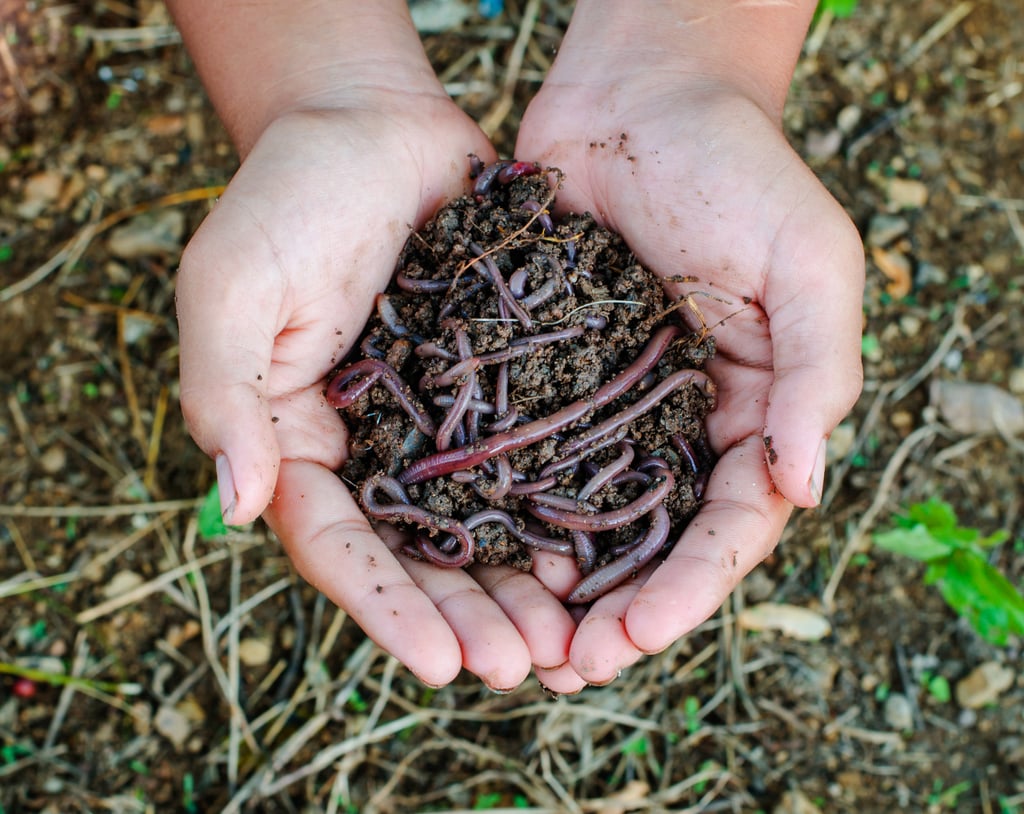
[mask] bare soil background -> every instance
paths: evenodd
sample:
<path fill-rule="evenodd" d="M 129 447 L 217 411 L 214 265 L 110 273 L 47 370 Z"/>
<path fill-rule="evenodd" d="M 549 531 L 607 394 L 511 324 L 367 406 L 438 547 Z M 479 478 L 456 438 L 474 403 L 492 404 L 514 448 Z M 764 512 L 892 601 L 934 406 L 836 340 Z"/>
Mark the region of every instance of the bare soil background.
<path fill-rule="evenodd" d="M 630 669 L 610 686 L 552 700 L 532 681 L 510 695 L 487 694 L 471 676 L 437 692 L 419 684 L 293 574 L 281 551 L 261 525 L 214 542 L 197 536 L 197 510 L 214 479 L 212 466 L 189 440 L 178 412 L 174 269 L 181 247 L 235 168 L 236 160 L 159 2 L 82 5 L 0 0 L 0 437 L 0 671 L 39 670 L 33 682 L 0 676 L 0 807 L 13 811 L 451 811 L 616 812 L 639 811 L 1024 811 L 1024 697 L 1018 641 L 1002 649 L 985 643 L 922 582 L 919 565 L 868 549 L 871 534 L 904 504 L 938 495 L 954 505 L 964 525 L 1012 533 L 991 559 L 1017 585 L 1022 584 L 1021 451 L 997 436 L 962 437 L 942 424 L 927 398 L 931 378 L 988 383 L 1024 393 L 1024 226 L 1024 25 L 1018 0 L 862 2 L 850 20 L 823 20 L 811 31 L 784 120 L 792 141 L 861 227 L 870 261 L 864 297 L 866 392 L 833 439 L 824 506 L 794 517 L 775 555 L 754 572 L 715 618 L 665 652 Z M 471 13 L 457 27 L 425 35 L 428 51 L 450 92 L 509 153 L 522 109 L 545 74 L 569 15 L 568 3 L 523 0 L 489 21 Z M 751 605 L 796 604 L 829 620 L 831 632 L 807 640 L 742 624 Z"/>

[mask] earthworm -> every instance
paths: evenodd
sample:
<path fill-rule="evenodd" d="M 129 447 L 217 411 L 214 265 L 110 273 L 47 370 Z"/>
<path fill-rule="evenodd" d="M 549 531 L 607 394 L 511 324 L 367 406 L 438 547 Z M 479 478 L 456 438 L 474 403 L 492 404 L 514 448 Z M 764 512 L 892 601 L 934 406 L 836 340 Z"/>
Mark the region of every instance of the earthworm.
<path fill-rule="evenodd" d="M 375 383 L 379 381 L 388 389 L 424 435 L 433 438 L 436 429 L 433 421 L 416 398 L 411 389 L 391 366 L 379 359 L 369 358 L 354 363 L 337 373 L 329 382 L 326 389 L 326 396 L 328 403 L 336 408 L 344 408 L 350 406 Z M 348 386 L 355 379 L 355 384 Z"/>
<path fill-rule="evenodd" d="M 473 481 L 473 486 L 480 496 L 489 501 L 499 501 L 509 494 L 513 486 L 512 469 L 507 454 L 494 457 L 495 475 L 492 488 L 481 487 L 479 478 Z"/>
<path fill-rule="evenodd" d="M 569 543 L 542 535 L 533 533 L 526 529 L 520 528 L 516 521 L 505 511 L 495 508 L 488 508 L 472 515 L 463 522 L 464 526 L 471 531 L 486 523 L 499 523 L 509 531 L 519 541 L 536 549 L 564 555 L 571 555 L 573 550 Z"/>
<path fill-rule="evenodd" d="M 376 301 L 377 311 L 383 325 L 397 338 L 408 337 L 417 344 L 422 344 L 425 340 L 421 337 L 411 332 L 408 327 L 400 323 L 397 311 L 386 294 L 377 294 Z"/>
<path fill-rule="evenodd" d="M 573 542 L 574 552 L 577 564 L 582 575 L 587 576 L 594 570 L 597 559 L 597 552 L 593 533 L 578 529 L 574 529 L 569 532 Z"/>
<path fill-rule="evenodd" d="M 553 476 L 547 476 L 534 481 L 525 481 L 517 483 L 513 483 L 509 492 L 511 495 L 522 496 L 546 491 L 557 485 L 557 479 Z"/>
<path fill-rule="evenodd" d="M 606 593 L 626 580 L 651 561 L 664 548 L 669 536 L 671 524 L 668 512 L 664 505 L 658 505 L 649 513 L 650 521 L 648 529 L 642 540 L 622 556 L 598 568 L 584 578 L 575 586 L 566 599 L 566 603 L 577 604 L 588 602 Z"/>
<path fill-rule="evenodd" d="M 704 454 L 700 454 L 687 440 L 682 434 L 675 434 L 670 438 L 673 444 L 689 466 L 694 476 L 692 488 L 694 496 L 698 501 L 702 499 L 708 483 L 710 472 L 703 462 L 708 458 L 706 446 L 703 450 Z M 699 443 L 703 444 L 703 438 Z"/>
<path fill-rule="evenodd" d="M 454 519 L 433 513 L 412 503 L 403 486 L 395 479 L 380 473 L 367 479 L 361 490 L 362 503 L 367 514 L 374 518 L 389 521 L 398 520 L 425 528 L 433 533 L 446 532 L 457 544 L 453 552 L 443 551 L 431 541 L 422 535 L 417 535 L 416 544 L 421 554 L 432 562 L 448 567 L 461 567 L 472 561 L 475 548 L 474 538 L 464 524 Z M 375 495 L 378 490 L 393 502 L 383 504 Z"/>
<path fill-rule="evenodd" d="M 497 175 L 497 180 L 502 184 L 507 184 L 519 177 L 534 175 L 540 173 L 540 166 L 533 162 L 517 161 L 497 162 L 503 165 L 499 169 Z"/>
<path fill-rule="evenodd" d="M 418 344 L 414 349 L 414 353 L 421 358 L 440 358 L 449 361 L 455 361 L 459 358 L 454 354 L 441 347 L 435 342 L 430 341 Z"/>
<path fill-rule="evenodd" d="M 490 415 L 495 413 L 495 408 L 493 404 L 484 400 L 476 398 L 471 398 L 467 409 L 481 414 Z M 440 394 L 433 397 L 432 402 L 437 406 L 447 408 L 451 408 L 457 397 L 450 395 Z"/>
<path fill-rule="evenodd" d="M 577 493 L 577 500 L 586 501 L 590 496 L 610 483 L 614 477 L 629 468 L 635 456 L 634 445 L 620 440 L 619 445 L 620 456 L 597 471 Z"/>
<path fill-rule="evenodd" d="M 435 443 L 438 450 L 447 450 L 451 445 L 456 425 L 461 423 L 468 409 L 476 383 L 476 371 L 471 369 L 467 374 L 454 399 L 453 405 L 437 430 Z"/>
<path fill-rule="evenodd" d="M 510 341 L 505 348 L 462 359 L 446 370 L 435 375 L 425 374 L 420 381 L 420 390 L 449 386 L 456 383 L 470 372 L 484 365 L 502 363 L 531 352 L 535 347 L 580 337 L 585 333 L 585 326 L 573 326 L 556 331 L 519 338 Z"/>
<path fill-rule="evenodd" d="M 581 449 L 621 427 L 635 420 L 659 404 L 669 394 L 685 384 L 695 382 L 710 397 L 714 396 L 715 386 L 703 371 L 684 369 L 675 371 L 645 393 L 641 398 L 618 413 L 581 434 L 563 446 L 561 453 L 567 455 Z"/>
<path fill-rule="evenodd" d="M 473 188 L 473 194 L 476 198 L 481 199 L 487 195 L 503 169 L 504 169 L 515 162 L 510 161 L 497 161 L 481 169 L 476 175 L 475 182 Z"/>
<path fill-rule="evenodd" d="M 427 456 L 412 464 L 398 476 L 399 482 L 409 485 L 445 475 L 457 469 L 469 468 L 497 454 L 522 448 L 560 431 L 595 410 L 606 405 L 622 394 L 658 362 L 670 344 L 682 331 L 679 327 L 671 325 L 660 328 L 634 362 L 603 385 L 587 400 L 578 400 L 547 416 L 496 434 L 473 446 L 443 451 Z"/>
<path fill-rule="evenodd" d="M 504 302 L 508 309 L 527 331 L 532 330 L 533 323 L 528 311 L 520 305 L 509 289 L 508 285 L 493 259 L 476 243 L 470 243 L 469 248 L 477 257 L 472 264 L 481 263 L 486 270 L 497 291 L 500 302 Z"/>
<path fill-rule="evenodd" d="M 451 288 L 452 280 L 421 279 L 411 278 L 402 270 L 397 273 L 395 277 L 395 282 L 398 288 L 411 293 L 422 294 L 433 294 L 446 292 Z"/>
<path fill-rule="evenodd" d="M 523 297 L 520 301 L 523 307 L 531 310 L 542 304 L 555 295 L 558 291 L 558 284 L 556 278 L 549 278 L 546 282 L 530 294 Z"/>
<path fill-rule="evenodd" d="M 555 230 L 554 224 L 550 214 L 544 211 L 540 203 L 536 200 L 530 199 L 523 202 L 521 208 L 532 213 L 537 214 L 536 220 L 541 226 L 546 235 L 552 235 Z"/>
<path fill-rule="evenodd" d="M 670 470 L 663 469 L 650 487 L 634 500 L 621 508 L 595 514 L 585 514 L 544 505 L 539 502 L 546 495 L 531 495 L 525 508 L 538 519 L 569 529 L 578 529 L 588 531 L 604 531 L 622 527 L 637 520 L 662 503 L 674 486 L 675 479 Z"/>

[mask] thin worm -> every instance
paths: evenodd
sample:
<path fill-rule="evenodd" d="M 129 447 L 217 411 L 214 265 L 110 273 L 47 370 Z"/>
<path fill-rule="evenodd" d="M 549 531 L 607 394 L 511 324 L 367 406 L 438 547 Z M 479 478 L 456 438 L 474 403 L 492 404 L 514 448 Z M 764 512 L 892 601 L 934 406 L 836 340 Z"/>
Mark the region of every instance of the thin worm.
<path fill-rule="evenodd" d="M 475 370 L 470 370 L 454 399 L 453 405 L 437 430 L 436 437 L 436 447 L 440 452 L 449 449 L 452 443 L 456 427 L 461 424 L 469 406 L 476 384 L 476 374 Z"/>
<path fill-rule="evenodd" d="M 596 391 L 590 399 L 576 401 L 550 415 L 510 429 L 492 436 L 470 447 L 463 447 L 433 454 L 413 463 L 398 476 L 399 482 L 409 485 L 445 475 L 455 470 L 473 467 L 497 454 L 513 451 L 534 443 L 562 430 L 595 410 L 608 404 L 628 389 L 654 366 L 681 331 L 678 326 L 666 326 L 659 329 L 635 361 Z"/>
<path fill-rule="evenodd" d="M 358 361 L 338 372 L 329 382 L 326 389 L 326 397 L 329 404 L 336 408 L 344 408 L 350 406 L 375 383 L 379 381 L 387 388 L 410 417 L 420 432 L 429 437 L 434 437 L 436 430 L 435 424 L 413 393 L 411 389 L 394 369 L 384 361 L 372 358 Z"/>
<path fill-rule="evenodd" d="M 688 369 L 676 370 L 649 390 L 635 402 L 629 405 L 617 414 L 609 418 L 576 437 L 566 444 L 560 452 L 564 455 L 569 455 L 606 436 L 621 427 L 635 420 L 659 404 L 668 395 L 685 384 L 693 382 L 699 386 L 707 396 L 713 397 L 715 393 L 715 385 L 703 371 Z"/>
<path fill-rule="evenodd" d="M 417 535 L 416 544 L 421 554 L 435 564 L 455 568 L 462 567 L 472 562 L 475 549 L 475 540 L 464 524 L 452 518 L 430 512 L 413 504 L 401 484 L 393 478 L 380 473 L 367 479 L 361 490 L 361 497 L 365 512 L 372 517 L 390 522 L 396 520 L 417 525 L 434 533 L 445 531 L 456 544 L 451 551 L 444 551 L 423 535 Z M 381 503 L 375 493 L 379 490 L 393 502 Z"/>
<path fill-rule="evenodd" d="M 622 583 L 651 561 L 664 547 L 670 532 L 671 521 L 667 509 L 662 505 L 658 505 L 650 514 L 650 525 L 643 539 L 623 556 L 597 569 L 580 581 L 565 599 L 568 604 L 579 604 L 592 601 L 608 592 Z"/>
<path fill-rule="evenodd" d="M 450 288 L 452 284 L 453 280 L 419 279 L 410 277 L 403 271 L 398 272 L 395 276 L 395 282 L 398 288 L 409 293 L 422 294 L 435 294 L 447 292 Z"/>
<path fill-rule="evenodd" d="M 473 264 L 482 264 L 497 290 L 500 301 L 504 301 L 506 306 L 527 331 L 532 330 L 533 324 L 531 316 L 526 309 L 521 306 L 509 289 L 508 285 L 493 259 L 476 243 L 470 243 L 468 248 L 478 256 Z"/>
<path fill-rule="evenodd" d="M 479 511 L 462 522 L 468 529 L 473 530 L 479 526 L 490 522 L 499 523 L 519 541 L 533 548 L 563 555 L 571 555 L 574 549 L 568 542 L 562 541 L 532 532 L 519 526 L 515 520 L 505 511 L 494 508 L 490 508 Z"/>
<path fill-rule="evenodd" d="M 634 500 L 621 508 L 595 514 L 587 514 L 541 504 L 546 495 L 531 495 L 526 506 L 527 510 L 540 520 L 569 529 L 576 529 L 588 531 L 604 531 L 622 527 L 636 521 L 662 503 L 674 486 L 675 478 L 669 469 L 659 471 L 659 477 L 653 480 L 653 485 L 646 490 Z"/>
<path fill-rule="evenodd" d="M 575 556 L 579 570 L 585 576 L 589 575 L 594 569 L 597 561 L 597 552 L 592 532 L 575 529 L 570 532 L 573 541 Z"/>
<path fill-rule="evenodd" d="M 635 456 L 635 449 L 632 444 L 625 442 L 619 442 L 620 456 L 597 471 L 577 493 L 577 499 L 584 502 L 592 495 L 610 483 L 614 477 L 629 468 Z"/>

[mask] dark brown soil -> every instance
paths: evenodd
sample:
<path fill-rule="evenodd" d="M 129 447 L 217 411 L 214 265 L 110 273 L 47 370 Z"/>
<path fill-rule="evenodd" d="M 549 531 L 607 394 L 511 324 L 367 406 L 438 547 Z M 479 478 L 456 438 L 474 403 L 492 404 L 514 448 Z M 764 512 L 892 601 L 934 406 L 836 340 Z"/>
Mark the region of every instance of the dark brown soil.
<path fill-rule="evenodd" d="M 658 279 L 639 264 L 621 238 L 596 224 L 590 214 L 566 216 L 549 234 L 529 205 L 553 203 L 557 171 L 522 176 L 507 184 L 495 183 L 486 194 L 466 195 L 448 205 L 408 242 L 398 265 L 403 285 L 393 282 L 369 324 L 355 358 L 347 360 L 341 371 L 360 358 L 384 359 L 408 383 L 438 428 L 452 408 L 435 402 L 456 397 L 467 378 L 433 383 L 460 358 L 497 353 L 526 344 L 529 350 L 508 360 L 508 411 L 459 421 L 468 435 L 450 448 L 467 447 L 498 434 L 503 419 L 514 419 L 518 430 L 577 401 L 591 399 L 596 391 L 633 362 L 659 326 L 682 323 L 678 311 L 688 303 L 668 301 Z M 664 501 L 672 519 L 671 541 L 698 509 L 710 462 L 703 421 L 715 401 L 698 381 L 674 390 L 659 404 L 626 424 L 608 439 L 623 438 L 643 456 L 658 456 L 668 462 L 676 482 Z M 424 436 L 389 389 L 379 382 L 342 411 L 351 430 L 349 456 L 341 474 L 360 495 L 367 479 L 378 473 L 395 478 L 415 462 L 438 451 L 441 439 Z M 592 410 L 565 429 L 508 453 L 517 484 L 541 481 L 546 467 L 566 457 L 562 450 L 578 433 L 618 413 L 675 370 L 701 369 L 715 348 L 712 336 L 684 328 L 649 376 L 602 409 Z M 433 478 L 407 488 L 410 500 L 432 514 L 462 520 L 489 507 L 505 511 L 522 527 L 569 542 L 568 531 L 557 527 L 540 528 L 526 509 L 527 497 L 514 494 L 494 497 L 496 474 L 492 460 L 448 476 Z M 530 568 L 529 550 L 497 522 L 488 522 L 475 529 L 476 561 Z M 590 444 L 583 465 L 561 470 L 551 493 L 574 500 L 595 470 L 620 456 L 619 444 Z M 584 505 L 590 513 L 617 509 L 636 499 L 650 484 L 628 481 L 598 488 Z M 479 255 L 489 257 L 506 281 L 512 281 L 528 314 L 523 320 L 509 314 Z M 642 519 L 597 535 L 599 553 L 639 537 L 646 522 Z M 501 363 L 488 363 L 474 371 L 480 399 L 494 405 Z M 422 291 L 436 280 L 446 284 L 430 292 Z M 681 437 L 689 456 L 676 451 Z M 581 335 L 560 338 L 567 330 Z"/>

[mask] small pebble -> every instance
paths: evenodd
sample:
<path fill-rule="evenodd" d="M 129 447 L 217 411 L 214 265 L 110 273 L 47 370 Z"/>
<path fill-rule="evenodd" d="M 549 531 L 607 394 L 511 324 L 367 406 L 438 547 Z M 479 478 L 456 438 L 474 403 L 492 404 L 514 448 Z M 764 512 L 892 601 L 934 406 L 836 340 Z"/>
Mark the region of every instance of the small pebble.
<path fill-rule="evenodd" d="M 840 132 L 846 135 L 850 135 L 860 122 L 862 115 L 862 111 L 859 106 L 850 104 L 846 106 L 839 111 L 836 120 L 836 124 Z"/>
<path fill-rule="evenodd" d="M 884 715 L 886 723 L 890 729 L 900 732 L 914 729 L 913 712 L 912 707 L 907 697 L 903 694 L 894 692 L 887 696 L 884 707 Z"/>
<path fill-rule="evenodd" d="M 144 578 L 140 575 L 132 571 L 124 570 L 114 575 L 108 583 L 103 589 L 103 594 L 105 598 L 109 599 L 120 596 L 128 592 L 144 582 Z"/>
<path fill-rule="evenodd" d="M 59 444 L 55 444 L 42 453 L 39 459 L 40 466 L 48 474 L 53 475 L 63 471 L 66 465 L 67 458 L 65 448 Z"/>
<path fill-rule="evenodd" d="M 872 217 L 869 224 L 866 240 L 869 246 L 887 246 L 909 230 L 909 223 L 905 218 L 895 215 L 880 213 Z"/>
<path fill-rule="evenodd" d="M 923 207 L 927 203 L 929 194 L 927 186 L 920 180 L 899 178 L 889 178 L 886 187 L 888 204 L 895 209 L 915 209 Z"/>
<path fill-rule="evenodd" d="M 957 683 L 955 691 L 957 701 L 963 708 L 976 709 L 996 702 L 1001 694 L 1013 684 L 1015 677 L 1014 671 L 1009 667 L 994 661 L 990 661 L 981 664 Z"/>
<path fill-rule="evenodd" d="M 272 649 L 270 642 L 265 639 L 259 638 L 245 638 L 239 644 L 239 658 L 242 664 L 248 667 L 256 667 L 266 665 L 270 660 Z"/>

